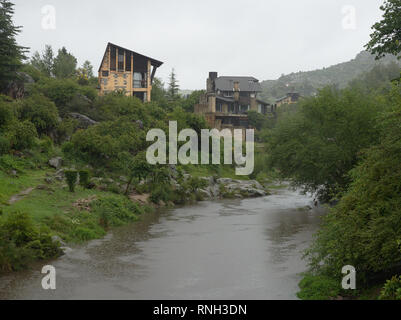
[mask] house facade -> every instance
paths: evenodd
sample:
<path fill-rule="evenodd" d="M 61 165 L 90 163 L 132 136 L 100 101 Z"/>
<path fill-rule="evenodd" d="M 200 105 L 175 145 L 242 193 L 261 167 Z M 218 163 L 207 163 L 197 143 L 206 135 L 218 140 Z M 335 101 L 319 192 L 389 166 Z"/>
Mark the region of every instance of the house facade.
<path fill-rule="evenodd" d="M 258 99 L 258 93 L 262 92 L 260 82 L 255 77 L 225 76 L 218 77 L 218 72 L 210 72 L 207 81 L 205 94 L 201 96 L 199 104 L 195 105 L 195 113 L 204 115 L 208 123 L 212 128 L 216 128 L 220 130 L 227 128 L 232 130 L 238 128 L 245 129 L 250 127 L 249 124 L 247 112 L 253 110 L 265 115 L 270 109 L 270 105 Z"/>
<path fill-rule="evenodd" d="M 150 102 L 151 98 L 152 84 L 157 68 L 161 66 L 163 62 L 157 60 L 124 48 L 111 43 L 108 44 L 99 69 L 99 94 L 102 95 L 116 91 L 123 91 L 128 96 L 135 96 L 145 102 Z"/>
<path fill-rule="evenodd" d="M 298 102 L 300 98 L 301 97 L 299 93 L 287 93 L 287 95 L 281 98 L 276 100 L 276 105 L 279 106 L 285 104 L 293 104 Z"/>

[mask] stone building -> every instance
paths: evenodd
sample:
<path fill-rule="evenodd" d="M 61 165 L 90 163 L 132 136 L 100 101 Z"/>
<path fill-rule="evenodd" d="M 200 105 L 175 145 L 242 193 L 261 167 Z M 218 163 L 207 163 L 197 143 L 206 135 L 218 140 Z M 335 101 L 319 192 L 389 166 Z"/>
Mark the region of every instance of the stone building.
<path fill-rule="evenodd" d="M 152 83 L 157 69 L 164 63 L 155 59 L 154 59 L 124 48 L 108 42 L 108 44 L 99 69 L 99 84 L 100 90 L 99 94 L 102 95 L 115 91 L 123 91 L 128 96 L 135 96 L 145 102 L 149 102 L 151 98 Z"/>
<path fill-rule="evenodd" d="M 276 106 L 279 106 L 285 104 L 293 104 L 298 102 L 300 98 L 301 97 L 299 93 L 286 93 L 288 94 L 281 98 L 276 100 Z"/>
<path fill-rule="evenodd" d="M 258 99 L 258 93 L 262 92 L 260 82 L 255 77 L 227 76 L 218 77 L 218 72 L 210 72 L 207 80 L 206 93 L 200 99 L 199 104 L 195 105 L 195 113 L 204 115 L 207 121 L 212 128 L 216 128 L 220 130 L 227 128 L 232 130 L 238 128 L 244 129 L 249 128 L 248 115 L 248 111 L 253 110 L 265 114 L 270 111 L 270 105 Z"/>

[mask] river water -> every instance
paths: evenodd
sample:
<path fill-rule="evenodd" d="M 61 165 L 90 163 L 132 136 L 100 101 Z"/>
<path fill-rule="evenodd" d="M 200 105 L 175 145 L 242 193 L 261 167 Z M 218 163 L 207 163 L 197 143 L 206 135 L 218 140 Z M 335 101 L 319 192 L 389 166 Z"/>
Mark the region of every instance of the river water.
<path fill-rule="evenodd" d="M 77 247 L 55 261 L 47 262 L 56 268 L 56 290 L 43 290 L 41 284 L 42 276 L 41 271 L 42 265 L 36 265 L 29 271 L 10 274 L 0 278 L 0 299 L 224 299 L 295 299 L 301 272 L 305 271 L 306 263 L 301 259 L 303 250 L 307 248 L 325 210 L 321 208 L 305 209 L 308 205 L 312 207 L 312 199 L 295 191 L 280 189 L 270 196 L 255 199 L 202 202 L 192 206 L 182 207 L 144 216 L 140 222 L 114 230 L 101 240 L 96 240 Z"/>

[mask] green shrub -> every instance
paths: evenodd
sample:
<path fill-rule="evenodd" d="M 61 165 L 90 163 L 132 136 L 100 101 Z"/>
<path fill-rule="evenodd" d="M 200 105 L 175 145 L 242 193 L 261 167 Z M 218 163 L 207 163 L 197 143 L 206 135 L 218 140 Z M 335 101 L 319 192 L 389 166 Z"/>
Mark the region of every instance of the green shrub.
<path fill-rule="evenodd" d="M 300 281 L 299 286 L 301 290 L 297 294 L 298 298 L 305 300 L 326 300 L 337 297 L 341 291 L 341 281 L 337 280 L 324 276 L 317 276 L 308 274 Z"/>
<path fill-rule="evenodd" d="M 28 214 L 19 212 L 14 212 L 5 217 L 0 219 L 0 271 L 7 271 L 20 270 L 28 266 L 29 263 L 38 259 L 47 259 L 56 257 L 62 254 L 59 244 L 52 241 L 51 235 L 49 229 L 44 227 L 38 228 L 33 222 Z"/>
<path fill-rule="evenodd" d="M 11 147 L 9 139 L 2 135 L 0 135 L 0 156 L 5 154 L 9 153 Z"/>
<path fill-rule="evenodd" d="M 91 203 L 91 212 L 99 218 L 99 224 L 105 228 L 109 226 L 118 226 L 123 224 L 129 222 L 137 220 L 138 216 L 144 212 L 144 211 L 138 204 L 134 203 L 127 199 L 116 196 L 111 196 L 107 197 L 101 198 Z"/>
<path fill-rule="evenodd" d="M 171 189 L 170 185 L 164 184 L 160 184 L 162 185 L 156 185 L 152 188 L 150 198 L 151 202 L 158 204 L 161 201 L 166 202 L 170 201 L 171 197 L 171 195 L 170 197 Z"/>
<path fill-rule="evenodd" d="M 90 180 L 89 177 L 89 171 L 85 170 L 81 170 L 80 172 L 79 170 L 80 185 L 85 188 L 88 188 Z"/>
<path fill-rule="evenodd" d="M 391 280 L 387 280 L 380 294 L 379 299 L 382 300 L 401 300 L 401 276 L 393 276 Z"/>
<path fill-rule="evenodd" d="M 75 187 L 77 180 L 77 175 L 78 175 L 77 171 L 65 171 L 65 175 L 69 188 L 70 192 L 74 192 L 75 191 Z"/>

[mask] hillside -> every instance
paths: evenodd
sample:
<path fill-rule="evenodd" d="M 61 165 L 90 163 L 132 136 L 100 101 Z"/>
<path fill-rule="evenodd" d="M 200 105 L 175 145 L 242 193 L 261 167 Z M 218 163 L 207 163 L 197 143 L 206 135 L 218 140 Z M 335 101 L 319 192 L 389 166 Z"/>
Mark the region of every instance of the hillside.
<path fill-rule="evenodd" d="M 290 92 L 298 92 L 304 96 L 308 96 L 316 94 L 317 90 L 328 85 L 334 85 L 340 88 L 346 87 L 349 82 L 359 77 L 364 73 L 371 72 L 375 67 L 387 69 L 386 73 L 390 76 L 395 76 L 399 75 L 401 68 L 401 63 L 393 56 L 387 56 L 377 62 L 372 54 L 362 50 L 353 60 L 317 70 L 305 72 L 299 72 L 281 76 L 278 80 L 268 80 L 261 82 L 263 91 L 261 94 L 262 99 L 272 102 Z"/>

